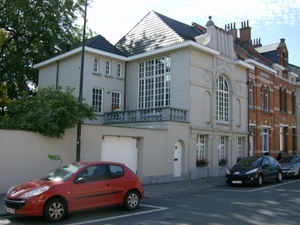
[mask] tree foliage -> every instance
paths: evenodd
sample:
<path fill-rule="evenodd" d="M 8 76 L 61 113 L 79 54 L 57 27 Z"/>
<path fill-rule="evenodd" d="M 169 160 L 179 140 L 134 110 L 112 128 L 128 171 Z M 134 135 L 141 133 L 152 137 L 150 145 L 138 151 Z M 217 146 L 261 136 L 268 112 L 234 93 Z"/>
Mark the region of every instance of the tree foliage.
<path fill-rule="evenodd" d="M 5 81 L 10 99 L 14 99 L 23 95 L 27 95 L 29 91 L 28 82 L 37 83 L 38 75 L 37 70 L 32 68 L 33 65 L 62 51 L 68 46 L 80 42 L 82 34 L 82 30 L 75 22 L 82 17 L 84 11 L 85 0 L 1 0 L 0 5 L 0 81 Z"/>
<path fill-rule="evenodd" d="M 11 101 L 8 96 L 7 94 L 7 90 L 6 86 L 4 82 L 0 82 L 0 120 L 2 115 L 3 116 L 5 112 L 6 107 L 11 103 Z"/>
<path fill-rule="evenodd" d="M 78 99 L 72 93 L 74 89 L 68 88 L 64 91 L 60 90 L 55 90 L 52 86 L 47 88 L 40 88 L 38 92 L 31 96 L 25 96 L 21 99 L 12 102 L 7 109 L 5 114 L 0 123 L 0 129 L 6 129 L 23 130 L 28 131 L 37 132 L 47 137 L 53 137 L 62 138 L 65 130 L 76 126 L 81 120 L 88 119 L 92 120 L 95 119 L 94 112 L 94 108 L 84 103 L 80 103 Z"/>

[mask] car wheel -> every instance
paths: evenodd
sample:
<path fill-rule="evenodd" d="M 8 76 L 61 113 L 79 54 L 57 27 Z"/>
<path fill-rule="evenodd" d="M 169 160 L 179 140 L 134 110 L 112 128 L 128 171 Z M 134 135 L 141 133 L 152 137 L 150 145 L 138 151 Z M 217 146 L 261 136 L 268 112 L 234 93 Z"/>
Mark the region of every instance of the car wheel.
<path fill-rule="evenodd" d="M 277 182 L 281 182 L 282 180 L 282 172 L 279 171 L 276 179 Z"/>
<path fill-rule="evenodd" d="M 124 200 L 124 204 L 123 204 L 126 209 L 129 210 L 134 210 L 138 208 L 140 200 L 140 197 L 137 191 L 129 191 L 126 195 Z"/>
<path fill-rule="evenodd" d="M 259 173 L 256 183 L 258 186 L 262 186 L 263 182 L 263 176 L 260 174 Z"/>
<path fill-rule="evenodd" d="M 45 205 L 43 215 L 44 219 L 49 222 L 58 222 L 63 220 L 66 215 L 67 211 L 66 203 L 62 200 L 58 198 L 55 198 L 48 200 L 46 204 Z"/>

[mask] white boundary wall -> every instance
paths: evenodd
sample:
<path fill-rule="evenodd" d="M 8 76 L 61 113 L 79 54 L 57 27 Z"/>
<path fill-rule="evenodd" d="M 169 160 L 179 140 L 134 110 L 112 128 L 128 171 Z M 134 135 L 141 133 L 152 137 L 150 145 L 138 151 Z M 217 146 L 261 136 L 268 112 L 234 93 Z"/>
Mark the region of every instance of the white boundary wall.
<path fill-rule="evenodd" d="M 63 139 L 51 138 L 42 137 L 42 135 L 30 132 L 10 130 L 0 130 L 0 194 L 6 193 L 7 189 L 13 185 L 28 181 L 40 177 L 60 164 L 60 161 L 53 161 L 48 158 L 48 154 L 61 156 L 63 160 L 63 164 L 66 163 L 76 161 L 76 141 L 77 129 L 75 128 L 67 130 Z"/>

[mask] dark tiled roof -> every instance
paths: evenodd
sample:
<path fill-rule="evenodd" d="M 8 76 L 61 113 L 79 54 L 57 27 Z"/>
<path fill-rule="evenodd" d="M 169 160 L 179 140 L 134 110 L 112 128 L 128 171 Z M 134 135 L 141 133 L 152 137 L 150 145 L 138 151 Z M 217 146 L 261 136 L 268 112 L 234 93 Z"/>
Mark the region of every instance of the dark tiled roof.
<path fill-rule="evenodd" d="M 130 31 L 120 40 L 115 45 L 124 55 L 129 56 L 146 52 L 151 51 L 173 45 L 184 41 L 189 40 L 195 41 L 195 37 L 203 34 L 204 32 L 194 26 L 190 26 L 181 22 L 175 20 L 158 13 L 154 11 L 151 11 Z"/>
<path fill-rule="evenodd" d="M 87 40 L 86 39 L 86 44 L 85 46 L 99 50 L 105 51 L 111 53 L 124 56 L 117 48 L 108 41 L 101 35 L 97 35 L 97 36 L 91 38 Z M 74 49 L 79 47 L 82 46 L 82 43 L 80 43 L 78 44 L 73 46 L 72 45 L 70 49 Z"/>
<path fill-rule="evenodd" d="M 187 40 L 191 40 L 195 41 L 194 37 L 204 34 L 200 29 L 198 29 L 194 26 L 190 26 L 181 22 L 178 21 L 165 16 L 156 12 L 155 12 L 164 23 L 166 24 L 184 39 Z"/>
<path fill-rule="evenodd" d="M 113 45 L 102 36 L 100 35 L 98 35 L 86 41 L 86 46 L 89 47 L 100 50 L 115 54 L 124 56 L 123 55 L 114 45 Z"/>

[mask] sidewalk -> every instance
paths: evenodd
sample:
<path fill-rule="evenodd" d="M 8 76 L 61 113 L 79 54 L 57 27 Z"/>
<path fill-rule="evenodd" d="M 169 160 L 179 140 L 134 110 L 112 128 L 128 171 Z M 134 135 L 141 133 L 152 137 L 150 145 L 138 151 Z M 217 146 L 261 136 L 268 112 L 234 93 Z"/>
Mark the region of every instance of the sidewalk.
<path fill-rule="evenodd" d="M 225 185 L 225 181 L 224 176 L 220 176 L 222 177 L 213 177 L 205 178 L 194 180 L 181 181 L 177 182 L 164 183 L 145 185 L 143 185 L 145 192 L 145 197 L 148 198 L 152 198 L 170 195 L 173 195 L 177 193 L 187 193 L 193 190 L 207 189 L 208 188 L 221 186 Z M 7 214 L 5 210 L 4 209 L 4 200 L 5 194 L 0 194 L 0 216 L 6 215 Z"/>

